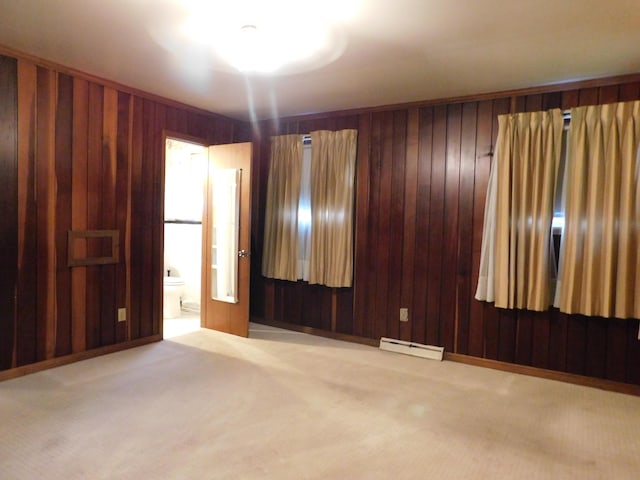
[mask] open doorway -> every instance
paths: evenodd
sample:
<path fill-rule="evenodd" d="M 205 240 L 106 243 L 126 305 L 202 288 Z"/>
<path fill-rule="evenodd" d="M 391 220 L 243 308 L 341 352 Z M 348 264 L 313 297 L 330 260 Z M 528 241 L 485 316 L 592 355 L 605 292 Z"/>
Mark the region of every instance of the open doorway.
<path fill-rule="evenodd" d="M 168 338 L 198 330 L 201 326 L 202 227 L 205 189 L 207 177 L 207 146 L 178 138 L 168 137 L 165 142 L 165 191 L 164 214 L 164 268 L 163 291 L 163 337 Z"/>

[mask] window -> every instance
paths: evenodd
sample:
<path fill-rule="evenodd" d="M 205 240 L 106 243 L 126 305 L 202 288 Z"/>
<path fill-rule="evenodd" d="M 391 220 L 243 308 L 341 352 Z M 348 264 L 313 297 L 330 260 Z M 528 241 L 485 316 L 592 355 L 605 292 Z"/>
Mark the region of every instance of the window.
<path fill-rule="evenodd" d="M 569 129 L 564 128 L 561 110 L 500 115 L 498 139 L 487 196 L 477 299 L 495 302 L 496 307 L 546 310 L 553 302 L 562 312 L 604 317 L 640 318 L 640 297 L 634 294 L 640 290 L 640 202 L 640 132 L 636 127 L 640 122 L 640 101 L 572 108 Z"/>
<path fill-rule="evenodd" d="M 351 287 L 353 263 L 353 205 L 357 135 L 357 130 L 311 131 L 311 145 L 299 135 L 285 135 L 272 137 L 271 154 L 267 195 L 262 273 L 266 277 L 294 281 L 299 279 L 332 287 Z"/>

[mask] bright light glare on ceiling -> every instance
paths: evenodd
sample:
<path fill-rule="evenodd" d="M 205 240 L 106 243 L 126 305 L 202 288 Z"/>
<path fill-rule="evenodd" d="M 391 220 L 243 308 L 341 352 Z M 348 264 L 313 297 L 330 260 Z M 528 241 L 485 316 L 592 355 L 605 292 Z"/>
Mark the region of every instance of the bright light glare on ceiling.
<path fill-rule="evenodd" d="M 325 0 L 321 2 L 306 0 L 275 0 L 271 1 L 247 0 L 223 1 L 187 0 L 186 7 L 188 14 L 182 31 L 198 43 L 210 46 L 219 58 L 241 72 L 267 74 L 276 72 L 287 73 L 294 71 L 303 71 L 313 66 L 329 63 L 339 56 L 344 48 L 344 39 L 340 34 L 341 23 L 357 14 L 361 0 Z"/>

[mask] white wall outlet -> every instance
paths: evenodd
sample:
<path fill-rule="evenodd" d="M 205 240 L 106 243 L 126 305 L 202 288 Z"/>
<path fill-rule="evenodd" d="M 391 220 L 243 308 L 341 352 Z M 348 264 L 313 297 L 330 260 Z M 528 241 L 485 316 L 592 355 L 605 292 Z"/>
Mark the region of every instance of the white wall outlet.
<path fill-rule="evenodd" d="M 122 322 L 126 321 L 126 308 L 118 308 L 118 322 Z"/>
<path fill-rule="evenodd" d="M 409 320 L 408 313 L 408 308 L 400 308 L 400 321 L 402 322 L 406 322 Z"/>

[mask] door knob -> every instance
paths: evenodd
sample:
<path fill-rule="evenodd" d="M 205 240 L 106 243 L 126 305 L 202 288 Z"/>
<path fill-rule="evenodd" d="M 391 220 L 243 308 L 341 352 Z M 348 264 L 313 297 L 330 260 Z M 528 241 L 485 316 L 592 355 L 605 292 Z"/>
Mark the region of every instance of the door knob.
<path fill-rule="evenodd" d="M 242 250 L 238 251 L 238 257 L 242 258 L 251 256 L 250 255 L 250 252 L 246 250 Z"/>

